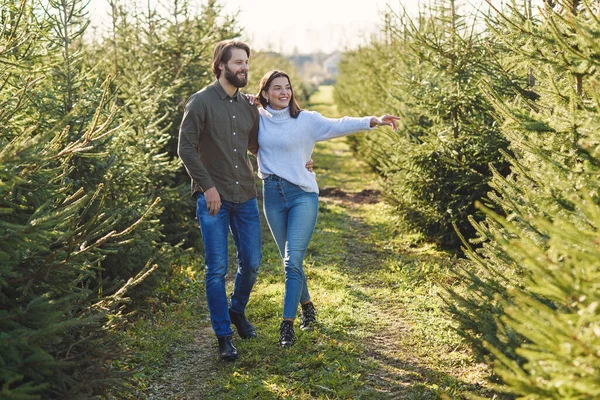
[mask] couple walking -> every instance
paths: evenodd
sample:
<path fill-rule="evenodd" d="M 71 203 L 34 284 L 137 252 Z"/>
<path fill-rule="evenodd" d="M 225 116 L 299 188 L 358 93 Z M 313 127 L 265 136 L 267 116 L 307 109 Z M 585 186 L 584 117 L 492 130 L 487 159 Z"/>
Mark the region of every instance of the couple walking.
<path fill-rule="evenodd" d="M 315 112 L 301 109 L 295 99 L 291 81 L 284 71 L 270 71 L 263 77 L 255 101 L 261 105 L 251 104 L 239 89 L 247 86 L 250 52 L 248 45 L 235 39 L 218 42 L 214 50 L 212 69 L 216 79 L 213 83 L 194 94 L 187 100 L 179 134 L 178 153 L 192 181 L 192 194 L 197 200 L 196 212 L 204 245 L 206 269 L 205 286 L 212 327 L 217 337 L 220 357 L 225 360 L 235 360 L 239 355 L 232 341 L 232 323 L 242 339 L 257 338 L 256 330 L 244 314 L 261 262 L 261 232 L 254 173 L 247 152 L 257 156 L 258 176 L 262 179 L 264 214 L 283 261 L 285 274 L 285 290 L 279 343 L 283 346 L 293 345 L 295 339 L 294 326 L 299 304 L 302 311 L 300 329 L 307 329 L 316 322 L 315 309 L 311 301 L 303 268 L 303 260 L 316 223 L 318 210 L 318 187 L 312 168 L 311 156 L 315 143 L 384 125 L 394 125 L 398 117 L 390 116 L 328 119 Z M 228 266 L 228 237 L 231 231 L 237 251 L 238 266 L 230 302 L 227 297 L 225 283 Z"/>

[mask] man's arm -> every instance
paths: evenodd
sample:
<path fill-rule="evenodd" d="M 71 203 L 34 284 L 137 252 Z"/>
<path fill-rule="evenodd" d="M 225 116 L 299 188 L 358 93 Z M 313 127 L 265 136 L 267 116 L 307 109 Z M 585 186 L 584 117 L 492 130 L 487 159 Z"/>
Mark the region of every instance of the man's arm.
<path fill-rule="evenodd" d="M 258 152 L 259 145 L 258 142 L 258 135 L 259 121 L 258 110 L 255 115 L 255 120 L 252 128 L 249 134 L 248 139 L 248 151 L 255 156 L 257 156 Z"/>
<path fill-rule="evenodd" d="M 193 180 L 200 185 L 203 191 L 205 191 L 215 186 L 213 181 L 198 155 L 198 148 L 201 136 L 204 129 L 204 124 L 202 108 L 200 103 L 196 97 L 192 96 L 186 104 L 183 118 L 180 126 L 177 151 L 188 173 Z"/>

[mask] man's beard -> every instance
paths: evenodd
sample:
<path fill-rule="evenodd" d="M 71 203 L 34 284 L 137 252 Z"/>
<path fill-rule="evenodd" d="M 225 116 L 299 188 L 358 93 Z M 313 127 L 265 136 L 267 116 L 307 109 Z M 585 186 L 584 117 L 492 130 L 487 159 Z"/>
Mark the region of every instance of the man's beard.
<path fill-rule="evenodd" d="M 247 72 L 245 73 L 243 77 L 241 77 L 238 75 L 234 73 L 226 66 L 225 67 L 225 77 L 227 81 L 237 88 L 241 88 L 246 86 L 248 81 Z"/>

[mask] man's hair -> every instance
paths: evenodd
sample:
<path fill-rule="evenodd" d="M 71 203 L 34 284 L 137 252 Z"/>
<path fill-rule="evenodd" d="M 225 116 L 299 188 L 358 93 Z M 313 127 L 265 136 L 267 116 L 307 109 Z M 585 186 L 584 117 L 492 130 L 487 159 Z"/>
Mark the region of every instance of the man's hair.
<path fill-rule="evenodd" d="M 223 63 L 225 64 L 231 59 L 232 53 L 232 49 L 236 48 L 244 50 L 247 54 L 248 58 L 250 57 L 250 47 L 245 43 L 238 40 L 230 39 L 228 40 L 224 40 L 218 43 L 215 47 L 214 52 L 212 69 L 214 74 L 217 79 L 219 79 L 221 71 L 219 68 L 219 64 Z"/>

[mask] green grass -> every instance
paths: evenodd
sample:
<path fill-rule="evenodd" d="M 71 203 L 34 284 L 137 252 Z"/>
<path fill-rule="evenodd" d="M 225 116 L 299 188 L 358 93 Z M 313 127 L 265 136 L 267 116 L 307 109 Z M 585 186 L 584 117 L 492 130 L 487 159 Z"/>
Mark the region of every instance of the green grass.
<path fill-rule="evenodd" d="M 333 96 L 334 86 L 321 86 L 318 91 L 311 96 L 305 108 L 321 113 L 323 116 L 333 118 L 340 116 L 334 103 Z"/>
<path fill-rule="evenodd" d="M 354 157 L 347 144 L 344 137 L 334 139 L 330 141 L 317 143 L 312 157 L 314 162 L 313 170 L 316 173 L 319 186 L 322 190 L 337 187 L 343 188 L 345 191 L 358 192 L 365 190 L 378 190 L 379 186 L 378 184 L 379 180 L 376 176 L 370 173 L 370 170 L 366 163 L 358 160 Z M 360 135 L 364 133 L 356 133 Z"/>
<path fill-rule="evenodd" d="M 314 155 L 317 178 L 322 189 L 336 188 L 337 197 L 321 196 L 318 222 L 304 263 L 311 295 L 318 312 L 319 325 L 311 332 L 297 331 L 297 343 L 287 350 L 277 345 L 279 324 L 281 320 L 284 284 L 282 263 L 266 223 L 263 219 L 263 264 L 246 313 L 258 329 L 259 339 L 244 341 L 234 338 L 241 356 L 236 362 L 221 362 L 217 356 L 215 338 L 210 327 L 202 282 L 204 274 L 200 257 L 181 259 L 182 265 L 174 267 L 171 280 L 157 297 L 170 300 L 158 304 L 127 333 L 132 350 L 138 355 L 126 365 L 138 367 L 135 392 L 128 398 L 176 399 L 391 399 L 501 398 L 487 387 L 488 370 L 483 365 L 475 363 L 468 349 L 452 328 L 452 322 L 444 312 L 435 280 L 451 284 L 449 271 L 455 258 L 418 237 L 395 232 L 391 210 L 382 202 L 356 202 L 356 195 L 365 189 L 377 190 L 377 178 L 367 171 L 364 164 L 355 160 L 343 138 L 318 144 Z M 228 286 L 229 294 L 234 270 L 232 266 Z M 232 245 L 231 266 L 235 260 Z"/>

